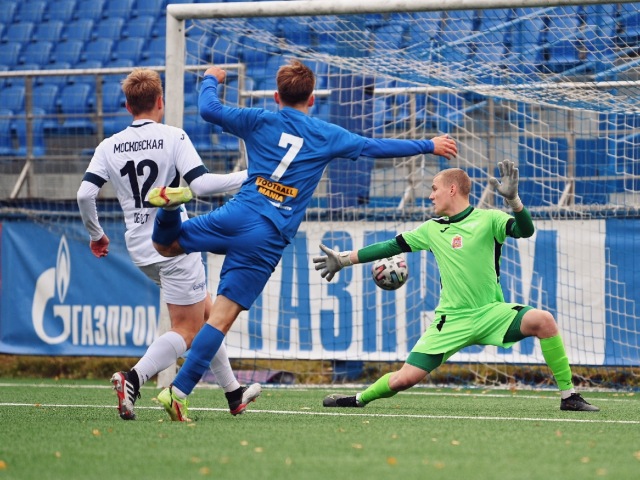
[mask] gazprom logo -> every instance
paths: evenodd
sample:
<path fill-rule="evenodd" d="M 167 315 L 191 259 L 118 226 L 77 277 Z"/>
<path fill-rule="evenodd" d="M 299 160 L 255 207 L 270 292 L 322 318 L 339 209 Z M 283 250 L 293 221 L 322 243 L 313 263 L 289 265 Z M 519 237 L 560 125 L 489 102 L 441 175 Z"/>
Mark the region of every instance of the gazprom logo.
<path fill-rule="evenodd" d="M 42 341 L 48 344 L 56 344 L 64 342 L 69 336 L 71 329 L 70 306 L 61 305 L 64 301 L 70 284 L 71 264 L 68 244 L 65 236 L 62 236 L 58 249 L 56 267 L 47 270 L 41 274 L 36 283 L 32 311 L 32 318 L 35 332 Z M 53 306 L 53 318 L 62 325 L 61 333 L 55 336 L 51 336 L 45 331 L 44 324 L 47 306 L 50 300 L 57 296 L 58 304 Z"/>
<path fill-rule="evenodd" d="M 53 345 L 69 342 L 76 346 L 137 346 L 150 345 L 157 336 L 158 322 L 156 307 L 152 305 L 130 305 L 80 304 L 73 304 L 66 299 L 72 284 L 70 251 L 66 237 L 62 235 L 58 248 L 55 267 L 45 270 L 36 281 L 32 307 L 32 320 L 35 333 L 42 342 Z M 75 290 L 87 287 L 76 281 Z M 93 290 L 90 295 L 81 294 L 82 299 L 92 296 Z"/>

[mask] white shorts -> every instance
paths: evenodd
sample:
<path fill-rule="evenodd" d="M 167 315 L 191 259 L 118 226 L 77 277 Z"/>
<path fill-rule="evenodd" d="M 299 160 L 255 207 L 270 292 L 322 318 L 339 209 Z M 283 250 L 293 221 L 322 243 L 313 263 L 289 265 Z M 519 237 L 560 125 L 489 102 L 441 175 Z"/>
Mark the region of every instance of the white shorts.
<path fill-rule="evenodd" d="M 183 255 L 153 264 L 138 267 L 152 280 L 161 287 L 164 302 L 176 305 L 192 305 L 205 299 L 207 294 L 205 271 L 201 253 L 193 253 L 187 255 Z"/>

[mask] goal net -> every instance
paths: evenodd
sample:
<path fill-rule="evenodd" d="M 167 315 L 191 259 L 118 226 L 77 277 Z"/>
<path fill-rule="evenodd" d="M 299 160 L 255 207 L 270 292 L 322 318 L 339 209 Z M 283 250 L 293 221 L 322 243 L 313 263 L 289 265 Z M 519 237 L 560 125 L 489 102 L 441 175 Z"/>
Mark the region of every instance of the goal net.
<path fill-rule="evenodd" d="M 2 292 L 0 340 L 23 338 L 11 325 L 34 326 L 36 314 L 48 314 L 44 335 L 50 339 L 68 335 L 78 350 L 94 356 L 105 345 L 115 352 L 126 341 L 143 349 L 157 332 L 157 291 L 130 262 L 124 246 L 123 219 L 114 191 L 106 184 L 98 203 L 101 222 L 112 242 L 109 260 L 86 264 L 88 237 L 79 220 L 75 195 L 96 144 L 130 124 L 119 83 L 134 66 L 145 65 L 158 69 L 165 79 L 166 123 L 184 127 L 211 172 L 222 173 L 247 166 L 241 141 L 203 121 L 197 113 L 197 97 L 203 71 L 210 64 L 223 65 L 229 75 L 220 89 L 224 104 L 274 109 L 275 71 L 294 57 L 312 67 L 317 78 L 313 115 L 363 135 L 379 138 L 429 138 L 446 132 L 457 140 L 460 154 L 452 161 L 430 155 L 387 159 L 334 160 L 325 172 L 298 233 L 255 305 L 238 319 L 227 338 L 228 350 L 241 380 L 308 383 L 369 382 L 403 362 L 411 348 L 433 320 L 440 287 L 437 265 L 429 252 L 406 255 L 410 278 L 402 288 L 389 292 L 375 287 L 367 264 L 343 271 L 330 283 L 322 280 L 311 264 L 321 242 L 342 251 L 389 239 L 435 216 L 429 197 L 433 175 L 445 167 L 461 167 L 473 178 L 472 203 L 479 208 L 505 208 L 487 184 L 499 160 L 510 159 L 519 164 L 521 197 L 533 215 L 537 233 L 531 239 L 508 240 L 502 248 L 501 281 L 506 299 L 549 310 L 557 319 L 578 383 L 626 389 L 638 386 L 640 355 L 640 208 L 639 4 L 525 0 L 401 0 L 304 1 L 169 3 L 165 21 L 157 22 L 145 40 L 93 39 L 61 41 L 55 55 L 78 53 L 78 59 L 37 67 L 27 60 L 35 46 L 21 53 L 24 63 L 0 71 L 0 208 L 3 272 Z M 431 375 L 431 382 L 553 385 L 537 341 L 528 338 L 509 349 L 475 346 L 463 350 Z M 46 312 L 37 310 L 33 285 L 45 277 L 51 290 Z M 207 255 L 209 290 L 215 295 L 222 257 Z M 227 198 L 200 198 L 188 207 L 193 214 L 209 211 Z M 144 30 L 132 15 L 125 25 L 128 38 Z M 62 326 L 55 312 L 62 307 L 74 313 L 73 322 Z M 99 313 L 110 309 L 106 338 Z M 47 354 L 61 354 L 57 345 L 47 345 Z M 0 67 L 5 60 L 14 42 L 3 50 Z M 80 23 L 69 28 L 79 35 Z M 142 50 L 133 61 L 134 46 Z"/>
<path fill-rule="evenodd" d="M 589 384 L 625 386 L 638 374 L 639 339 L 637 255 L 640 160 L 638 141 L 640 118 L 637 49 L 640 38 L 640 12 L 634 3 L 551 6 L 546 2 L 499 2 L 447 2 L 444 12 L 442 2 L 335 2 L 299 2 L 172 5 L 168 6 L 167 119 L 186 126 L 199 125 L 206 140 L 199 147 L 204 157 L 221 168 L 241 168 L 246 163 L 240 141 L 203 123 L 196 114 L 197 91 L 203 64 L 224 65 L 229 75 L 221 91 L 225 104 L 276 109 L 273 97 L 276 69 L 294 57 L 313 67 L 317 77 L 316 102 L 311 114 L 370 137 L 427 138 L 446 132 L 458 140 L 459 156 L 452 160 L 430 156 L 381 160 L 334 161 L 328 168 L 300 230 L 257 303 L 235 325 L 227 338 L 228 349 L 240 368 L 290 372 L 299 381 L 369 381 L 393 362 L 402 362 L 432 319 L 439 292 L 439 278 L 433 257 L 425 252 L 407 255 L 409 281 L 394 293 L 375 288 L 368 266 L 353 268 L 329 285 L 310 266 L 320 242 L 345 250 L 390 238 L 434 216 L 428 197 L 433 176 L 442 168 L 461 167 L 473 180 L 472 203 L 480 207 L 504 207 L 487 186 L 499 160 L 511 159 L 519 163 L 521 197 L 534 216 L 538 233 L 531 239 L 505 242 L 500 276 L 506 298 L 551 311 L 555 315 L 576 371 Z M 551 383 L 537 341 L 528 339 L 507 350 L 484 346 L 468 347 L 454 356 L 438 379 L 490 382 Z M 209 257 L 210 287 L 214 292 L 221 258 Z M 600 366 L 623 375 L 601 377 Z"/>

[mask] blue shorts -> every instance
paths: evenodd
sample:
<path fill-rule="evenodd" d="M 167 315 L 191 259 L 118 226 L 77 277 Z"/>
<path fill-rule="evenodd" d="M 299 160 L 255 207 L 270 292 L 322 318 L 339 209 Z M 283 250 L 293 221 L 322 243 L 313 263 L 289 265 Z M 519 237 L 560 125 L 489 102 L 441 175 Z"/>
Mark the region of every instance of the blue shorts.
<path fill-rule="evenodd" d="M 288 243 L 270 220 L 241 203 L 231 200 L 212 212 L 192 218 L 184 222 L 178 240 L 180 245 L 187 253 L 196 252 L 209 252 L 225 256 L 222 267 L 217 294 L 222 295 L 248 310 L 260 294 L 281 258 L 284 249 Z"/>

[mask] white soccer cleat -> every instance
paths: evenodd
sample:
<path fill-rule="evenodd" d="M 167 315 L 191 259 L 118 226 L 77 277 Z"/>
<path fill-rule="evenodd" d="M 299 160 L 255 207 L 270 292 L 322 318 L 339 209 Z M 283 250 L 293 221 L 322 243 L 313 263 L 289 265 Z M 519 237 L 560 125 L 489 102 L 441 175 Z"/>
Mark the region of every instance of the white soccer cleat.
<path fill-rule="evenodd" d="M 229 403 L 230 413 L 235 416 L 239 415 L 244 413 L 249 403 L 254 402 L 261 394 L 261 386 L 259 383 L 255 383 L 248 386 L 242 386 L 242 398 L 240 403 L 236 405 Z"/>

